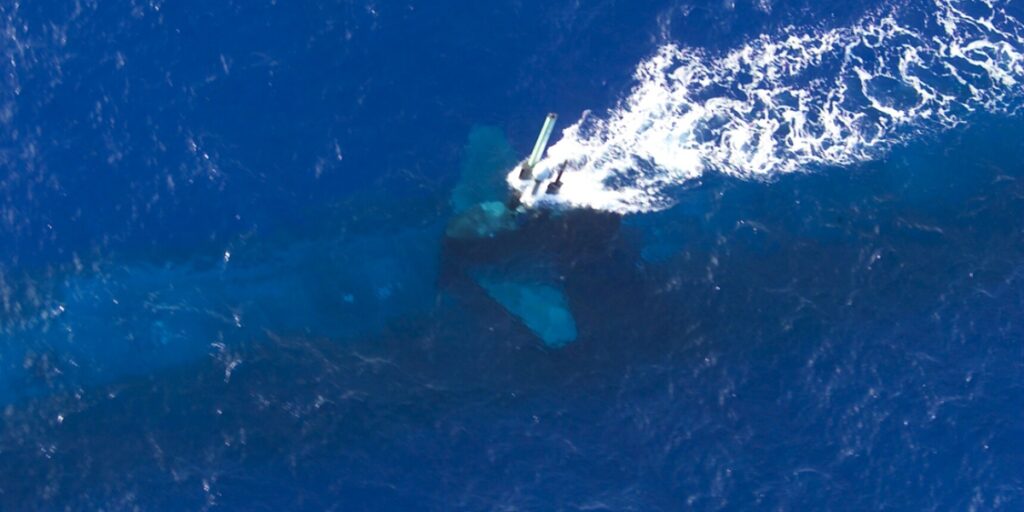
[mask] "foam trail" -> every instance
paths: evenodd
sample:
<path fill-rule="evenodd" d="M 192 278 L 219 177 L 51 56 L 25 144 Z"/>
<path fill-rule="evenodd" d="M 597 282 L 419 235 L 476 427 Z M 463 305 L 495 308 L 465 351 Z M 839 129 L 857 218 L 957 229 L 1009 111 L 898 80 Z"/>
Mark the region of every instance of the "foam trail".
<path fill-rule="evenodd" d="M 636 85 L 629 95 L 603 117 L 585 116 L 566 130 L 537 167 L 537 179 L 550 179 L 552 168 L 569 160 L 576 168 L 565 174 L 560 195 L 550 196 L 531 182 L 521 182 L 515 169 L 508 176 L 509 185 L 521 191 L 524 205 L 555 204 L 627 213 L 659 210 L 673 205 L 673 194 L 687 182 L 709 171 L 756 179 L 828 166 L 846 166 L 881 156 L 895 144 L 966 123 L 976 111 L 1010 115 L 1019 110 L 1024 89 L 1024 25 L 1008 11 L 1014 0 L 936 0 L 911 3 L 885 13 L 867 15 L 852 27 L 821 31 L 791 28 L 780 35 L 763 36 L 725 54 L 716 55 L 668 44 L 636 68 Z"/>

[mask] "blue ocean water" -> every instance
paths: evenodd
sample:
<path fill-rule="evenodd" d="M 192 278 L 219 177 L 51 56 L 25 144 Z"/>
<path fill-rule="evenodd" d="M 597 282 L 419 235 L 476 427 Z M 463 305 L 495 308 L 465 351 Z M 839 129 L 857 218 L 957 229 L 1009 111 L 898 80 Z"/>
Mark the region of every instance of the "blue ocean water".
<path fill-rule="evenodd" d="M 627 2 L 150 2 L 0 2 L 0 459 L 0 510 L 1019 510 L 1024 508 L 1024 203 L 1024 5 L 1010 1 L 910 0 L 894 3 L 762 0 Z M 479 202 L 505 199 L 505 176 L 530 149 L 541 120 L 551 110 L 576 131 L 556 134 L 551 160 L 588 158 L 563 186 L 564 204 L 535 205 L 509 230 L 466 241 L 450 237 L 452 219 Z M 546 344 L 537 323 L 557 322 L 559 344 Z"/>

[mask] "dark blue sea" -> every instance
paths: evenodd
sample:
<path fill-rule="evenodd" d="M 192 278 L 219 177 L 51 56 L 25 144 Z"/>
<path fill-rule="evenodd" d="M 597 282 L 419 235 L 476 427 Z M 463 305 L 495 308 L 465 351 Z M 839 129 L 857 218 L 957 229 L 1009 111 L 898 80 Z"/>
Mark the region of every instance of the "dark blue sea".
<path fill-rule="evenodd" d="M 603 511 L 1024 510 L 1024 3 L 1019 0 L 862 0 L 330 1 L 0 0 L 0 511 Z M 559 115 L 550 147 L 529 180 L 518 177 L 547 113 Z M 561 164 L 566 175 L 557 194 L 545 192 Z"/>

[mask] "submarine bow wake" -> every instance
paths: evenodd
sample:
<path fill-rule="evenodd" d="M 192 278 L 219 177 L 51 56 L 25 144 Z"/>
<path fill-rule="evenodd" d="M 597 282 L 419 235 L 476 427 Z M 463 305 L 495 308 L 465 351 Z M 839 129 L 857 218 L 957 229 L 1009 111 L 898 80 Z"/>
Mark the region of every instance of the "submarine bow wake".
<path fill-rule="evenodd" d="M 1024 25 L 1011 0 L 919 0 L 868 15 L 852 26 L 827 30 L 787 29 L 778 34 L 762 36 L 728 52 L 719 54 L 667 44 L 636 68 L 634 89 L 603 117 L 587 115 L 563 131 L 561 139 L 548 150 L 548 157 L 532 165 L 532 172 L 542 183 L 521 179 L 519 168 L 510 171 L 506 179 L 527 207 L 582 207 L 621 213 L 657 211 L 674 205 L 686 183 L 710 171 L 747 179 L 768 179 L 780 174 L 830 167 L 846 167 L 883 156 L 894 146 L 967 123 L 980 114 L 1013 115 L 1020 112 L 1024 87 Z M 570 165 L 557 195 L 543 193 L 563 162 Z"/>

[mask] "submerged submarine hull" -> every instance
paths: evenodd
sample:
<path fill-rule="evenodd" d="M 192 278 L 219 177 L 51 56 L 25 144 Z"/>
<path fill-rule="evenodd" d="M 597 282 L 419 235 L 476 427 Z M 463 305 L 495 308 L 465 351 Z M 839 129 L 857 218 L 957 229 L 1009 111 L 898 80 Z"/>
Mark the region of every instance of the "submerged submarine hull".
<path fill-rule="evenodd" d="M 576 319 L 572 311 L 572 298 L 569 290 L 578 276 L 577 271 L 605 259 L 615 251 L 621 216 L 593 211 L 580 210 L 569 212 L 543 211 L 520 215 L 515 228 L 494 233 L 486 237 L 444 237 L 439 274 L 439 288 L 453 295 L 465 297 L 468 302 L 477 302 L 482 291 L 509 314 L 517 318 L 549 348 L 560 348 L 576 340 L 578 333 Z"/>
<path fill-rule="evenodd" d="M 543 210 L 519 215 L 516 228 L 498 232 L 486 237 L 461 237 L 445 236 L 442 243 L 439 280 L 442 285 L 463 278 L 471 267 L 483 265 L 506 265 L 525 260 L 558 265 L 571 265 L 579 260 L 608 254 L 612 250 L 619 235 L 622 217 L 618 214 L 581 209 L 561 212 Z"/>

